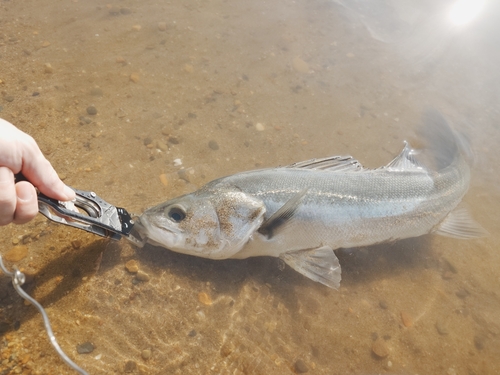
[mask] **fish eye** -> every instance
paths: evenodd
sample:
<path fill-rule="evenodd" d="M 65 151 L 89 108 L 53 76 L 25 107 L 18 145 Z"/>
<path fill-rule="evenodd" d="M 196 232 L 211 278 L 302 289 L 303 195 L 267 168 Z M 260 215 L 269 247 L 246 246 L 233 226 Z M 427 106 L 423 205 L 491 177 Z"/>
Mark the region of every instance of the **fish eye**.
<path fill-rule="evenodd" d="M 186 216 L 186 214 L 185 210 L 181 207 L 177 206 L 173 206 L 168 208 L 166 213 L 169 218 L 173 221 L 177 223 L 181 222 Z"/>

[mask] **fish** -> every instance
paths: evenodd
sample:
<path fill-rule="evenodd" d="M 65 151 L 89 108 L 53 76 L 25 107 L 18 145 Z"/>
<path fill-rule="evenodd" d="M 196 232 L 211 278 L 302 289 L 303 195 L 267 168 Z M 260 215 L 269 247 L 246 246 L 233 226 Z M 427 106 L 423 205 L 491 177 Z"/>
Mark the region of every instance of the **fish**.
<path fill-rule="evenodd" d="M 337 156 L 307 160 L 282 167 L 262 169 L 238 173 L 211 181 L 196 191 L 167 201 L 146 210 L 138 218 L 138 231 L 147 242 L 164 247 L 175 252 L 211 259 L 242 259 L 259 256 L 279 257 L 292 268 L 308 278 L 334 289 L 340 288 L 341 268 L 334 250 L 342 248 L 355 248 L 420 236 L 432 233 L 462 239 L 482 237 L 488 234 L 460 204 L 469 187 L 471 150 L 467 139 L 454 131 L 438 110 L 428 110 L 423 116 L 423 125 L 418 132 L 425 145 L 425 150 L 415 150 L 405 140 L 403 151 L 385 166 L 374 169 L 365 168 L 351 156 Z"/>

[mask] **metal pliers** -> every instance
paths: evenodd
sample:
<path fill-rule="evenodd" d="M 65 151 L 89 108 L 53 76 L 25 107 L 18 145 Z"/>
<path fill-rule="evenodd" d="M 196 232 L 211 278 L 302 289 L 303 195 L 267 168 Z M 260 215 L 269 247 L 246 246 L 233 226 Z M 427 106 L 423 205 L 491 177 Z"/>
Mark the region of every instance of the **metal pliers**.
<path fill-rule="evenodd" d="M 38 197 L 39 212 L 52 221 L 81 229 L 100 236 L 118 240 L 123 236 L 129 240 L 142 247 L 145 242 L 137 235 L 132 235 L 131 233 L 135 223 L 131 216 L 126 209 L 114 206 L 108 203 L 91 191 L 78 190 L 71 187 L 76 192 L 76 198 L 72 201 L 66 202 L 55 200 L 37 191 Z M 21 174 L 15 174 L 16 182 L 23 180 L 28 180 Z"/>

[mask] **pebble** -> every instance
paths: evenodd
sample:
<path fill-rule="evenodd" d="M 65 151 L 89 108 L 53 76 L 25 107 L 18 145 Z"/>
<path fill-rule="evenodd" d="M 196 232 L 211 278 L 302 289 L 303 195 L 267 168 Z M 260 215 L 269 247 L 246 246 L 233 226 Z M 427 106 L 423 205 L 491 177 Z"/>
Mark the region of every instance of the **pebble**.
<path fill-rule="evenodd" d="M 309 369 L 308 368 L 304 361 L 302 359 L 298 359 L 294 364 L 294 369 L 296 373 L 307 373 Z"/>
<path fill-rule="evenodd" d="M 388 309 L 388 305 L 386 301 L 384 300 L 380 300 L 379 303 L 380 308 L 384 309 L 384 310 Z"/>
<path fill-rule="evenodd" d="M 174 144 L 179 144 L 180 142 L 178 138 L 174 136 L 170 136 L 168 139 L 168 142 Z"/>
<path fill-rule="evenodd" d="M 103 92 L 101 88 L 92 88 L 90 92 L 91 95 L 94 96 L 101 97 L 103 94 Z"/>
<path fill-rule="evenodd" d="M 143 143 L 145 146 L 149 146 L 147 145 L 152 144 L 153 141 L 151 137 L 146 137 L 147 138 L 144 138 Z"/>
<path fill-rule="evenodd" d="M 109 14 L 113 16 L 116 16 L 120 14 L 120 9 L 116 6 L 109 6 Z"/>
<path fill-rule="evenodd" d="M 192 73 L 194 70 L 194 69 L 193 65 L 189 64 L 185 64 L 183 68 L 184 71 L 188 73 Z"/>
<path fill-rule="evenodd" d="M 292 62 L 292 66 L 294 69 L 295 70 L 300 73 L 309 73 L 309 64 L 303 60 L 299 57 L 295 57 Z"/>
<path fill-rule="evenodd" d="M 138 270 L 136 275 L 136 279 L 140 281 L 146 282 L 150 280 L 150 275 L 140 270 Z"/>
<path fill-rule="evenodd" d="M 200 319 L 205 319 L 207 317 L 203 311 L 204 310 L 198 310 L 196 313 Z"/>
<path fill-rule="evenodd" d="M 449 271 L 455 274 L 458 272 L 457 267 L 453 264 L 454 263 L 445 257 L 443 257 L 442 260 L 442 264 L 445 271 Z"/>
<path fill-rule="evenodd" d="M 129 373 L 133 372 L 137 369 L 137 365 L 135 361 L 131 360 L 127 361 L 124 368 L 124 372 Z"/>
<path fill-rule="evenodd" d="M 17 262 L 23 259 L 27 256 L 28 252 L 28 248 L 26 246 L 20 245 L 14 247 L 3 255 L 3 258 L 8 261 L 13 262 Z"/>
<path fill-rule="evenodd" d="M 485 336 L 480 335 L 476 335 L 474 338 L 474 343 L 475 347 L 477 350 L 481 350 L 484 349 L 486 339 Z"/>
<path fill-rule="evenodd" d="M 82 245 L 82 241 L 80 240 L 75 240 L 71 241 L 71 243 L 72 246 L 75 250 L 80 248 Z"/>
<path fill-rule="evenodd" d="M 43 41 L 45 42 L 42 42 L 42 47 L 45 47 L 43 48 L 50 46 L 51 44 L 51 43 L 47 41 Z"/>
<path fill-rule="evenodd" d="M 151 354 L 151 350 L 147 349 L 146 349 L 141 352 L 141 357 L 145 360 L 146 360 L 150 359 L 152 352 Z"/>
<path fill-rule="evenodd" d="M 137 273 L 139 270 L 138 264 L 136 260 L 130 260 L 126 262 L 125 267 L 126 268 L 128 272 L 133 273 Z"/>
<path fill-rule="evenodd" d="M 140 79 L 139 73 L 135 72 L 133 74 L 132 72 L 129 78 L 131 82 L 132 81 L 134 83 L 138 83 Z"/>
<path fill-rule="evenodd" d="M 256 123 L 255 126 L 256 130 L 259 131 L 264 131 L 265 129 L 264 125 L 261 123 Z"/>
<path fill-rule="evenodd" d="M 142 27 L 140 27 L 142 26 L 137 24 L 132 26 L 132 30 L 136 31 L 140 31 Z"/>
<path fill-rule="evenodd" d="M 435 325 L 436 329 L 440 335 L 446 335 L 449 333 L 448 322 L 445 320 L 440 319 L 439 321 L 438 319 Z"/>
<path fill-rule="evenodd" d="M 88 124 L 89 124 L 93 121 L 89 118 L 84 116 L 80 116 L 79 118 L 80 122 L 81 125 Z"/>
<path fill-rule="evenodd" d="M 178 159 L 174 159 L 173 162 L 174 166 L 181 166 L 182 164 L 182 162 L 180 158 L 176 158 Z"/>
<path fill-rule="evenodd" d="M 158 25 L 158 30 L 161 31 L 166 31 L 167 27 L 167 23 L 165 22 L 159 22 Z"/>
<path fill-rule="evenodd" d="M 168 147 L 163 141 L 159 140 L 158 140 L 156 145 L 157 149 L 158 149 L 165 152 L 166 151 L 168 151 Z"/>
<path fill-rule="evenodd" d="M 87 342 L 77 345 L 77 352 L 80 354 L 87 354 L 93 352 L 93 351 L 95 348 L 94 344 L 93 344 L 90 342 Z"/>
<path fill-rule="evenodd" d="M 14 101 L 14 96 L 9 95 L 4 97 L 5 101 L 10 102 Z"/>
<path fill-rule="evenodd" d="M 209 306 L 213 304 L 212 300 L 208 294 L 204 292 L 200 292 L 198 295 L 199 302 L 200 302 L 203 304 Z"/>
<path fill-rule="evenodd" d="M 235 349 L 235 347 L 233 343 L 231 342 L 227 342 L 223 344 L 220 349 L 220 353 L 222 357 L 226 357 L 230 355 Z"/>
<path fill-rule="evenodd" d="M 413 325 L 413 320 L 411 316 L 407 313 L 405 311 L 401 311 L 400 315 L 401 315 L 402 322 L 405 327 L 409 327 Z"/>
<path fill-rule="evenodd" d="M 455 293 L 457 297 L 461 299 L 465 299 L 470 293 L 465 289 L 461 289 Z"/>
<path fill-rule="evenodd" d="M 159 178 L 161 182 L 164 186 L 168 186 L 168 179 L 166 174 L 164 173 L 163 173 L 159 175 Z"/>
<path fill-rule="evenodd" d="M 50 63 L 46 63 L 45 65 L 44 63 L 44 72 L 48 74 L 53 73 L 53 68 Z"/>
<path fill-rule="evenodd" d="M 97 108 L 96 110 L 95 106 L 90 106 L 86 108 L 86 110 L 87 114 L 92 115 L 96 115 L 97 113 Z"/>
<path fill-rule="evenodd" d="M 187 172 L 189 171 L 184 168 L 181 168 L 177 173 L 180 179 L 184 180 L 185 181 L 188 183 L 190 182 L 190 180 L 189 176 Z"/>
<path fill-rule="evenodd" d="M 213 150 L 217 150 L 219 149 L 219 145 L 218 144 L 215 140 L 210 140 L 208 143 L 209 148 Z"/>
<path fill-rule="evenodd" d="M 373 342 L 372 347 L 372 352 L 379 358 L 384 358 L 388 356 L 389 354 L 389 350 L 384 340 L 380 338 L 379 338 Z"/>

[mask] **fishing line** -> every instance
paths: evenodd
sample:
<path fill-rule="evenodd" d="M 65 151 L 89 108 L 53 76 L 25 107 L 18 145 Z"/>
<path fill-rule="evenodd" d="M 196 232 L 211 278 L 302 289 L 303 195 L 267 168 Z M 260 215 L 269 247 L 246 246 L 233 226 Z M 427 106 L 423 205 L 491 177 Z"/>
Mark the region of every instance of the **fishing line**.
<path fill-rule="evenodd" d="M 90 375 L 77 365 L 63 352 L 58 343 L 52 330 L 48 316 L 41 304 L 40 304 L 25 292 L 21 287 L 25 282 L 25 275 L 14 265 L 14 272 L 8 271 L 3 262 L 1 255 L 0 256 L 0 267 L 5 274 L 6 275 L 12 278 L 12 283 L 16 291 L 21 297 L 29 302 L 36 307 L 42 316 L 45 328 L 49 338 L 50 342 L 58 354 L 65 363 L 79 373 L 83 375 Z"/>

